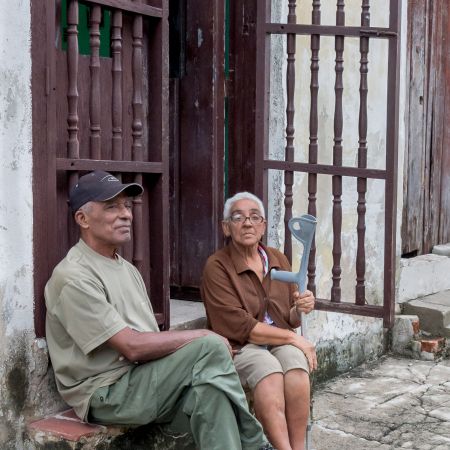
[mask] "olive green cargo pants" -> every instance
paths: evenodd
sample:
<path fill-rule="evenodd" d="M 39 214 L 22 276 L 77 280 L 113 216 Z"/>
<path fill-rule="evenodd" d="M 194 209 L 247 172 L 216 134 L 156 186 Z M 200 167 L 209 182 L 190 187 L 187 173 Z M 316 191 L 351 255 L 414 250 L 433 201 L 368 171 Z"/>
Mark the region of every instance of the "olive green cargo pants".
<path fill-rule="evenodd" d="M 202 450 L 256 450 L 266 442 L 261 426 L 249 411 L 245 396 L 228 350 L 220 338 L 212 334 L 195 340 L 168 356 L 135 367 L 119 379 L 115 384 L 98 389 L 91 398 L 89 417 L 91 421 L 106 424 L 124 424 L 138 426 L 152 422 L 165 423 L 170 431 L 181 433 L 191 432 L 197 446 Z"/>

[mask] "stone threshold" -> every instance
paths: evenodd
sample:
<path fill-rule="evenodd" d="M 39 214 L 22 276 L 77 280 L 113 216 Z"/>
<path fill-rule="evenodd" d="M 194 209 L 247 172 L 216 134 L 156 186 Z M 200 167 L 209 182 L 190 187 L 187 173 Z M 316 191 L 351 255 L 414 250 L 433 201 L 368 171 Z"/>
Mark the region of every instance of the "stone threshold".
<path fill-rule="evenodd" d="M 203 302 L 199 301 L 190 301 L 171 299 L 170 302 L 170 318 L 171 330 L 190 329 L 206 328 L 206 315 Z"/>

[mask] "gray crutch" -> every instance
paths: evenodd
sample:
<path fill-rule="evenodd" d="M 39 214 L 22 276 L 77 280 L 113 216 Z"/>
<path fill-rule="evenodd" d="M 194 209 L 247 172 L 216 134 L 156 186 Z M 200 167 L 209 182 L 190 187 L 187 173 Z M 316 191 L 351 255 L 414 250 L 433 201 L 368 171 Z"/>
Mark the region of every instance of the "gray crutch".
<path fill-rule="evenodd" d="M 288 225 L 292 235 L 303 244 L 303 252 L 301 260 L 299 272 L 295 273 L 286 271 L 278 271 L 272 268 L 271 275 L 271 279 L 289 283 L 293 283 L 297 284 L 299 291 L 304 292 L 306 288 L 306 278 L 309 256 L 317 221 L 315 217 L 311 215 L 306 214 L 298 218 L 294 218 L 290 219 Z M 306 432 L 306 450 L 311 450 L 310 446 L 311 442 L 312 416 L 312 399 L 310 405 L 310 412 Z M 306 315 L 300 313 L 301 325 L 301 335 L 306 338 Z M 312 398 L 312 389 L 311 391 L 311 400 Z"/>

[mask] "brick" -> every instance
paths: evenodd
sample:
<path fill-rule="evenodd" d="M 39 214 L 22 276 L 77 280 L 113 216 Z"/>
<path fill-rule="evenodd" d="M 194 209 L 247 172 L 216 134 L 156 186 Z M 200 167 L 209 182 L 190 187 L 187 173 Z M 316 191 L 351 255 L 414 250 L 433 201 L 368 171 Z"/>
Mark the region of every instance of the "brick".
<path fill-rule="evenodd" d="M 157 424 L 149 424 L 138 428 L 139 432 L 129 427 L 111 425 L 105 426 L 89 424 L 79 420 L 71 409 L 28 424 L 28 438 L 33 446 L 25 448 L 54 449 L 80 450 L 109 449 L 142 449 L 155 450 L 172 449 L 195 450 L 196 446 L 190 436 L 185 434 L 175 434 L 163 432 Z"/>
<path fill-rule="evenodd" d="M 415 320 L 411 322 L 412 324 L 414 334 L 418 334 L 420 330 L 420 324 L 419 320 Z"/>
<path fill-rule="evenodd" d="M 46 434 L 60 437 L 70 441 L 79 441 L 82 437 L 86 437 L 105 432 L 107 428 L 100 425 L 91 424 L 81 421 L 75 414 L 73 410 L 68 410 L 50 417 L 45 418 L 31 423 L 28 425 L 29 429 Z"/>
<path fill-rule="evenodd" d="M 421 351 L 423 351 L 431 353 L 435 353 L 437 352 L 444 346 L 445 342 L 445 338 L 441 337 L 440 338 L 430 339 L 422 339 L 421 342 Z"/>

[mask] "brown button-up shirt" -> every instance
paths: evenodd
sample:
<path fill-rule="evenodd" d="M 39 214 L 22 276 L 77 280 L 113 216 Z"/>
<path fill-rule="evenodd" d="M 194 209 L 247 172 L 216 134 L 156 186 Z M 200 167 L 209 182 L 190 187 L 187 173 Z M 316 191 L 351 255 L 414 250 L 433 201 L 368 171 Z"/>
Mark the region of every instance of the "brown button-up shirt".
<path fill-rule="evenodd" d="M 258 322 L 263 321 L 266 310 L 277 327 L 288 329 L 292 329 L 293 325 L 289 321 L 291 308 L 293 304 L 292 294 L 296 289 L 295 285 L 269 279 L 271 268 L 290 271 L 291 269 L 287 259 L 284 254 L 273 248 L 262 246 L 267 253 L 269 264 L 269 271 L 261 283 L 256 273 L 249 268 L 244 259 L 236 250 L 233 245 L 229 245 L 210 256 L 204 268 L 201 292 L 205 306 L 209 328 L 218 333 L 228 338 L 233 347 L 243 346 L 248 342 L 249 334 Z"/>

